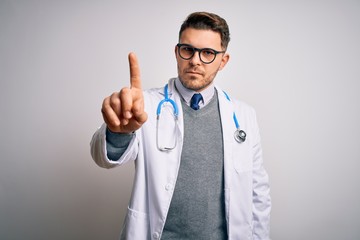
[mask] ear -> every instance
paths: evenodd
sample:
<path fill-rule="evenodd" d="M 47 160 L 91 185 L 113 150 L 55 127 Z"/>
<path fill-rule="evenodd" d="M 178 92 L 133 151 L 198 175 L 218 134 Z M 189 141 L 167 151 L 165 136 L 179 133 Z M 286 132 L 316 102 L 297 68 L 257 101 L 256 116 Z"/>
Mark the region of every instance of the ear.
<path fill-rule="evenodd" d="M 230 59 L 230 55 L 227 53 L 225 53 L 222 58 L 220 63 L 219 70 L 219 71 L 223 69 L 229 60 Z"/>
<path fill-rule="evenodd" d="M 177 54 L 178 48 L 176 44 L 174 49 L 175 57 L 176 59 L 178 55 Z"/>

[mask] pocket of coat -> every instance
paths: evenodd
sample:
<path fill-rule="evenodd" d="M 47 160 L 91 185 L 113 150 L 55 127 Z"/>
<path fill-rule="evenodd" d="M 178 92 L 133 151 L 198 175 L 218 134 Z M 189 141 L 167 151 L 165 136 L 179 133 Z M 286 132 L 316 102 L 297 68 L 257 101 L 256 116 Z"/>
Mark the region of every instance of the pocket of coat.
<path fill-rule="evenodd" d="M 251 151 L 248 144 L 244 144 L 245 142 L 240 144 L 238 143 L 234 143 L 236 144 L 233 148 L 233 155 L 234 167 L 235 169 L 238 173 L 243 172 L 247 172 L 252 170 L 252 158 Z"/>
<path fill-rule="evenodd" d="M 150 233 L 148 216 L 146 213 L 135 210 L 128 207 L 127 213 L 123 227 L 120 239 L 122 240 L 135 239 L 149 239 Z"/>

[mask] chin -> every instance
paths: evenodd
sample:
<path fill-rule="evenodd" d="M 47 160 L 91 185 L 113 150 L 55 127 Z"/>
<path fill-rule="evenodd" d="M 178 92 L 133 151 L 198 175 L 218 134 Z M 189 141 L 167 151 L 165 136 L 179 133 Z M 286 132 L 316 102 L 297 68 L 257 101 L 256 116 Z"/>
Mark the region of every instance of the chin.
<path fill-rule="evenodd" d="M 202 76 L 191 75 L 187 75 L 185 76 L 179 76 L 180 81 L 185 88 L 195 91 L 199 91 L 204 89 L 212 82 L 208 83 Z"/>
<path fill-rule="evenodd" d="M 205 86 L 202 84 L 197 84 L 194 82 L 186 82 L 184 85 L 183 83 L 184 87 L 185 87 L 191 90 L 196 91 L 202 90 Z"/>
<path fill-rule="evenodd" d="M 188 89 L 195 90 L 197 89 L 199 84 L 197 83 L 197 79 L 195 78 L 186 78 L 185 80 L 182 78 L 180 78 L 180 80 L 183 86 Z"/>

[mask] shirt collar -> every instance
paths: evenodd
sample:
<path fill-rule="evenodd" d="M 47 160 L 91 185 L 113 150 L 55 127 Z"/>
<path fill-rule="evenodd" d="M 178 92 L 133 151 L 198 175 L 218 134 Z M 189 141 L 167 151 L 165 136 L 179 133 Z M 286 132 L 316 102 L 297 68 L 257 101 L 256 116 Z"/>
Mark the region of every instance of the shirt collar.
<path fill-rule="evenodd" d="M 201 93 L 202 97 L 203 97 L 203 101 L 200 101 L 199 105 L 200 107 L 201 108 L 208 104 L 214 95 L 215 91 L 214 83 L 213 82 L 206 88 L 200 92 L 197 92 L 193 90 L 188 89 L 184 87 L 178 77 L 175 81 L 175 86 L 177 90 L 181 96 L 188 106 L 190 106 L 190 102 L 192 97 L 195 93 Z"/>

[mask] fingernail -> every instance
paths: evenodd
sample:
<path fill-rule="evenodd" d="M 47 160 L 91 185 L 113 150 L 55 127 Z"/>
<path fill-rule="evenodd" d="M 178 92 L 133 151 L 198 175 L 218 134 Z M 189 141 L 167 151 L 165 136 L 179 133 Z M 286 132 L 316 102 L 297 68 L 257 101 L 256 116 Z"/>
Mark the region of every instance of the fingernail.
<path fill-rule="evenodd" d="M 127 120 L 129 119 L 122 119 L 121 123 L 123 124 L 121 125 L 127 125 L 129 121 Z"/>
<path fill-rule="evenodd" d="M 126 119 L 130 119 L 132 116 L 131 112 L 130 111 L 126 111 L 124 115 L 124 116 Z"/>

